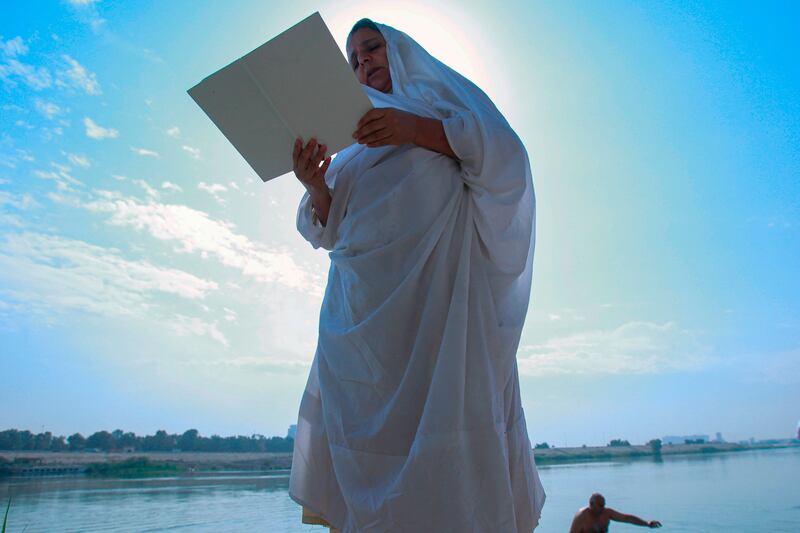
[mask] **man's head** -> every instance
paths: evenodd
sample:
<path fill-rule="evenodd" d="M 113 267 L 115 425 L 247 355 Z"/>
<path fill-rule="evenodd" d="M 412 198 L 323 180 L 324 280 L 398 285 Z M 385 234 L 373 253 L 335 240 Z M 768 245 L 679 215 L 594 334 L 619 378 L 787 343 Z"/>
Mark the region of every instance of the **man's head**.
<path fill-rule="evenodd" d="M 589 505 L 590 511 L 594 514 L 599 515 L 604 510 L 605 506 L 605 499 L 603 495 L 599 493 L 593 493 L 589 500 Z"/>
<path fill-rule="evenodd" d="M 364 18 L 360 20 L 352 27 L 347 39 L 346 48 L 349 64 L 354 71 L 359 82 L 385 93 L 392 93 L 392 83 L 390 75 L 388 58 L 386 51 L 386 42 L 377 25 L 369 19 Z"/>

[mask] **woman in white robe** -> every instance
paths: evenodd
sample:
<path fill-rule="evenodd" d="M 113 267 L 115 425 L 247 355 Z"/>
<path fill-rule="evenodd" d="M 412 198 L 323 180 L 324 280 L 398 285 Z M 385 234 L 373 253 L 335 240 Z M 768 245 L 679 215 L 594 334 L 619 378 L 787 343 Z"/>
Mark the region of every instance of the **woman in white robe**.
<path fill-rule="evenodd" d="M 288 495 L 306 511 L 345 533 L 530 533 L 538 524 L 545 496 L 534 461 L 521 402 L 516 354 L 530 297 L 535 231 L 535 198 L 529 160 L 524 145 L 492 102 L 477 86 L 430 55 L 405 33 L 375 22 L 384 39 L 392 88 L 388 94 L 363 84 L 374 105 L 440 120 L 455 158 L 409 143 L 371 147 L 358 143 L 340 152 L 323 174 L 332 199 L 323 225 L 317 218 L 307 191 L 297 210 L 297 229 L 314 247 L 328 250 L 331 263 L 320 315 L 318 344 L 300 406 Z"/>

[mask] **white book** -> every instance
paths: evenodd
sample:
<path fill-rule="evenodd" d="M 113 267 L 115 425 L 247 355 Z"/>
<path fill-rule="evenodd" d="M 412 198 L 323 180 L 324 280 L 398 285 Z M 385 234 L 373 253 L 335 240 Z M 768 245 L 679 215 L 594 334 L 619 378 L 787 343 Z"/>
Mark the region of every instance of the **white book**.
<path fill-rule="evenodd" d="M 319 13 L 316 12 L 254 50 L 209 76 L 187 91 L 190 95 L 261 178 L 264 182 L 294 170 L 292 155 L 295 138 L 302 137 L 304 145 L 312 136 L 327 147 L 326 155 L 332 155 L 355 142 L 352 135 L 360 118 L 373 107 Z"/>

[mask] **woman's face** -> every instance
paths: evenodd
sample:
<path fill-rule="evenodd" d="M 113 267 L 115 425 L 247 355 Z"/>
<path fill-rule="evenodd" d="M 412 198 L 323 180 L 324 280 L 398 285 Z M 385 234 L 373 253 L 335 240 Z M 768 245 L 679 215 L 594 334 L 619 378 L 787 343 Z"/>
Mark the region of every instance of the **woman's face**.
<path fill-rule="evenodd" d="M 353 69 L 359 82 L 385 93 L 391 93 L 392 86 L 386 49 L 386 43 L 381 33 L 369 28 L 361 28 L 349 36 L 346 47 L 350 65 Z"/>

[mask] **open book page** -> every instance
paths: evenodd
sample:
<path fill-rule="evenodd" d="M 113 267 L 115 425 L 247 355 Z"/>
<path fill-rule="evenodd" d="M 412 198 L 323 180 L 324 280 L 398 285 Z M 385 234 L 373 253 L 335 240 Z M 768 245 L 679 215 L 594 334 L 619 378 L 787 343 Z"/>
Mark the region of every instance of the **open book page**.
<path fill-rule="evenodd" d="M 357 80 L 320 15 L 316 12 L 271 40 L 208 77 L 188 91 L 190 95 L 263 180 L 267 181 L 291 171 L 293 167 L 292 154 L 294 139 L 300 136 L 304 142 L 313 137 L 328 147 L 327 154 L 332 155 L 355 142 L 351 136 L 359 119 L 373 106 Z"/>

